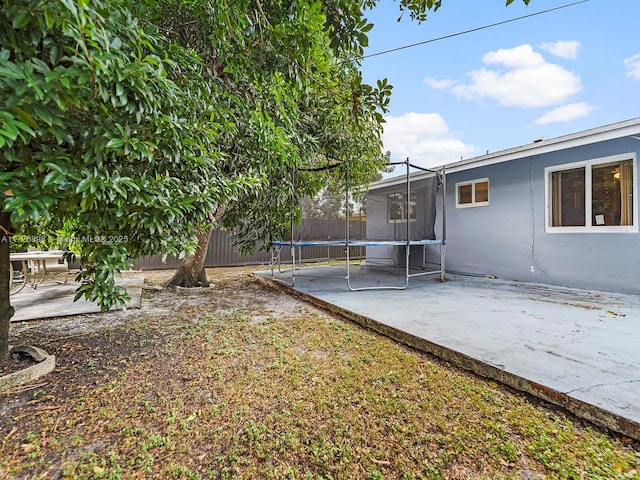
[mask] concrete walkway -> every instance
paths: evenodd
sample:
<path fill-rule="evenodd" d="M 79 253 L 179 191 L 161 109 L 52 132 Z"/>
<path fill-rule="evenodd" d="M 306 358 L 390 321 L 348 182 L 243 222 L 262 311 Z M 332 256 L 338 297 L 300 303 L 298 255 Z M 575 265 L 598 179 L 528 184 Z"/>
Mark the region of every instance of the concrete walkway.
<path fill-rule="evenodd" d="M 412 278 L 406 290 L 380 290 L 352 292 L 347 289 L 344 265 L 326 267 L 307 267 L 297 276 L 294 289 L 282 282 L 291 282 L 290 272 L 277 273 L 272 277 L 271 271 L 258 272 L 258 276 L 314 303 L 343 315 L 397 340 L 562 407 L 580 417 L 640 441 L 640 296 L 578 290 L 538 284 L 525 284 L 494 279 L 449 275 L 444 284 L 431 277 Z M 362 266 L 352 267 L 351 282 L 353 287 L 403 283 L 402 273 Z"/>

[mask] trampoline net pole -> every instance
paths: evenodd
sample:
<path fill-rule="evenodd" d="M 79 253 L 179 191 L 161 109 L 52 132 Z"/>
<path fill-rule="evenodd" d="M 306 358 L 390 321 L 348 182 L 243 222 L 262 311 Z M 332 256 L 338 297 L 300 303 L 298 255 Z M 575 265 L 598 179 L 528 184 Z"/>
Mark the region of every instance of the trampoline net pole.
<path fill-rule="evenodd" d="M 409 277 L 410 247 L 410 219 L 411 215 L 410 210 L 410 203 L 411 192 L 410 185 L 410 164 L 408 156 L 406 162 L 406 206 L 405 204 L 406 212 L 406 248 L 405 271 L 407 281 Z"/>
<path fill-rule="evenodd" d="M 441 281 L 445 282 L 445 266 L 446 244 L 446 176 L 445 167 L 442 167 L 442 229 L 442 233 L 441 254 Z"/>
<path fill-rule="evenodd" d="M 296 275 L 295 267 L 296 269 L 295 260 L 294 230 L 295 198 L 295 170 L 292 170 L 292 180 L 291 203 L 290 225 L 291 231 L 291 238 L 290 242 L 292 261 L 292 285 L 295 285 L 295 273 Z"/>

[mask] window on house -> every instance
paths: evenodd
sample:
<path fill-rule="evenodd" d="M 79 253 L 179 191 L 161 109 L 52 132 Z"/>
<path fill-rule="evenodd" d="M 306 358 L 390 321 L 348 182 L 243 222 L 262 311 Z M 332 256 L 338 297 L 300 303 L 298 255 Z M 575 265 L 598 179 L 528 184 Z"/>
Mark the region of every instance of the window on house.
<path fill-rule="evenodd" d="M 417 194 L 413 192 L 410 195 L 410 199 L 407 203 L 407 193 L 390 193 L 387 198 L 388 210 L 388 223 L 406 222 L 408 218 L 411 222 L 416 220 L 416 214 Z"/>
<path fill-rule="evenodd" d="M 467 182 L 456 183 L 456 207 L 459 208 L 485 206 L 489 205 L 489 180 L 485 178 Z"/>
<path fill-rule="evenodd" d="M 634 198 L 637 187 L 635 179 L 636 161 L 631 155 L 610 157 L 546 169 L 547 205 L 547 231 L 554 232 L 580 231 L 593 232 L 637 231 L 637 207 Z"/>

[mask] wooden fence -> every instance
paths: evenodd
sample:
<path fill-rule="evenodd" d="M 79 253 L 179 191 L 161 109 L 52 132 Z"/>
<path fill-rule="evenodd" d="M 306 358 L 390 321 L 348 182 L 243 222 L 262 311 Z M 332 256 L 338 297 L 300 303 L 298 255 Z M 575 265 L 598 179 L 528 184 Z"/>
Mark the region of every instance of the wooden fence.
<path fill-rule="evenodd" d="M 233 239 L 229 232 L 214 229 L 211 236 L 205 262 L 206 267 L 236 266 L 249 265 L 268 265 L 272 257 L 270 250 L 258 250 L 251 255 L 241 256 L 233 246 Z M 346 227 L 345 220 L 305 219 L 302 224 L 294 229 L 294 240 L 329 240 L 344 239 L 346 235 Z M 139 270 L 172 269 L 179 267 L 182 261 L 169 255 L 163 263 L 161 255 L 138 258 L 134 264 L 134 269 Z M 345 254 L 343 247 L 307 247 L 302 250 L 303 260 L 308 261 L 327 259 L 328 255 L 332 259 L 343 258 Z M 366 221 L 360 220 L 349 221 L 349 235 L 351 239 L 363 239 L 366 231 Z M 285 262 L 290 261 L 291 257 L 289 248 L 283 247 L 281 251 L 281 261 Z M 358 259 L 360 255 L 364 256 L 364 247 L 361 252 L 352 251 L 351 256 Z"/>

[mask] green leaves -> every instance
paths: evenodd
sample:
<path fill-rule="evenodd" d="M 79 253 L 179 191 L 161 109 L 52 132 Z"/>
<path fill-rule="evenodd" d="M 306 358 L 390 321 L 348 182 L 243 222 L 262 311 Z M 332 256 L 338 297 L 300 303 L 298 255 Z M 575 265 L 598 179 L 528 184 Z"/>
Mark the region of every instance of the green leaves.
<path fill-rule="evenodd" d="M 13 225 L 21 233 L 37 223 L 41 229 L 67 218 L 72 226 L 68 234 L 83 240 L 76 245 L 87 268 L 79 294 L 91 297 L 107 308 L 122 298 L 109 280 L 135 256 L 153 253 L 193 251 L 193 231 L 208 218 L 208 212 L 215 206 L 221 181 L 217 179 L 215 139 L 217 124 L 210 122 L 212 99 L 206 83 L 197 78 L 185 79 L 200 68 L 164 59 L 170 43 L 157 29 L 144 24 L 149 15 L 132 16 L 133 3 L 123 0 L 36 2 L 29 0 L 14 0 L 9 8 L 0 11 L 0 31 L 5 49 L 0 50 L 0 101 L 5 107 L 0 113 L 0 190 L 12 194 L 0 196 L 2 211 L 10 212 Z M 168 76 L 167 66 L 173 70 L 174 76 Z M 96 245 L 93 239 L 108 239 Z"/>
<path fill-rule="evenodd" d="M 82 193 L 88 191 L 89 189 L 91 193 L 95 193 L 96 189 L 96 186 L 95 179 L 91 177 L 87 178 L 85 178 L 81 180 L 78 184 L 75 189 L 75 193 Z"/>
<path fill-rule="evenodd" d="M 25 78 L 25 74 L 24 70 L 14 63 L 4 60 L 0 61 L 0 76 L 6 78 L 6 79 L 21 80 Z"/>
<path fill-rule="evenodd" d="M 16 4 L 8 8 L 9 18 L 11 18 L 11 24 L 12 28 L 16 29 L 20 29 L 28 25 L 32 19 L 32 16 L 29 10 L 25 8 L 20 8 Z"/>
<path fill-rule="evenodd" d="M 107 148 L 112 148 L 116 149 L 122 147 L 125 143 L 123 139 L 119 138 L 113 138 L 109 140 L 105 146 Z"/>

